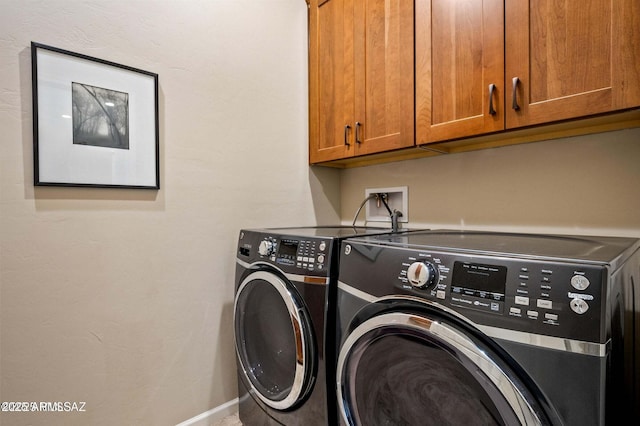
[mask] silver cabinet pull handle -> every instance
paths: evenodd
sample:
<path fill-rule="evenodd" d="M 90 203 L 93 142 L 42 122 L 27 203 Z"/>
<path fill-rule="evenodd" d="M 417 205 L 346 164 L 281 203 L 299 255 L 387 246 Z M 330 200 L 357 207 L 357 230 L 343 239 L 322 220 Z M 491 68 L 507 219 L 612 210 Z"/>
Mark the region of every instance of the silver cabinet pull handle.
<path fill-rule="evenodd" d="M 348 148 L 350 145 L 348 138 L 349 130 L 352 127 L 348 124 L 347 124 L 344 129 L 344 146 L 345 144 Z"/>
<path fill-rule="evenodd" d="M 520 110 L 520 108 L 517 102 L 517 89 L 519 82 L 519 78 L 515 76 L 512 80 L 512 92 L 513 90 L 512 99 L 512 108 L 516 111 Z"/>
<path fill-rule="evenodd" d="M 496 85 L 494 84 L 489 84 L 489 114 L 493 116 L 494 115 L 496 114 L 496 111 L 494 107 L 493 102 L 494 93 L 496 89 Z"/>

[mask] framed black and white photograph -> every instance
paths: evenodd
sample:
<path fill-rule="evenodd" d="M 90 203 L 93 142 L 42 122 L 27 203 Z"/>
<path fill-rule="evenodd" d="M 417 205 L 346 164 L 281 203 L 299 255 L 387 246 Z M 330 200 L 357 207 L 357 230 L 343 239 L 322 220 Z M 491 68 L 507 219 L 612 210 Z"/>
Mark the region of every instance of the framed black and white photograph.
<path fill-rule="evenodd" d="M 38 186 L 79 186 L 160 189 L 159 168 L 158 80 L 157 74 L 45 45 L 31 42 L 34 133 L 34 184 Z"/>

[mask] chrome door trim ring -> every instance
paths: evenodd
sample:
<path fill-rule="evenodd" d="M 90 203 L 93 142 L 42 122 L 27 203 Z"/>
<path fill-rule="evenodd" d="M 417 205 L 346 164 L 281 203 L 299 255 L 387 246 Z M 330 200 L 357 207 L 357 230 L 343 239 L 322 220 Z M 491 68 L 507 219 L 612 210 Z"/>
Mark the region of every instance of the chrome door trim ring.
<path fill-rule="evenodd" d="M 607 356 L 608 343 L 596 343 L 524 332 L 496 327 L 482 325 L 473 322 L 456 311 L 441 304 L 424 299 L 412 296 L 397 295 L 381 297 L 374 296 L 348 285 L 343 282 L 338 282 L 338 288 L 354 296 L 371 303 L 391 300 L 415 302 L 429 306 L 436 307 L 460 319 L 479 330 L 490 337 L 507 341 L 529 345 L 538 347 L 583 355 L 597 356 L 602 358 Z"/>
<path fill-rule="evenodd" d="M 486 353 L 463 334 L 449 325 L 415 314 L 396 312 L 375 316 L 363 322 L 349 335 L 340 351 L 336 373 L 337 393 L 341 416 L 346 423 L 350 424 L 346 414 L 343 391 L 344 376 L 343 372 L 345 365 L 351 354 L 353 346 L 364 336 L 371 331 L 387 327 L 397 327 L 409 329 L 432 335 L 437 339 L 445 342 L 453 347 L 465 356 L 481 371 L 485 374 L 509 404 L 522 425 L 540 425 L 541 421 L 527 400 L 511 379 Z"/>
<path fill-rule="evenodd" d="M 234 337 L 236 349 L 236 354 L 243 372 L 249 383 L 254 393 L 259 399 L 272 408 L 280 410 L 285 410 L 292 407 L 304 396 L 303 392 L 306 388 L 304 383 L 307 369 L 309 364 L 307 360 L 309 356 L 307 349 L 306 334 L 310 331 L 304 329 L 305 323 L 301 317 L 304 307 L 297 304 L 297 303 L 287 287 L 286 283 L 275 274 L 260 270 L 249 274 L 241 283 L 236 293 L 234 303 L 234 325 L 237 314 L 239 296 L 245 289 L 250 282 L 256 280 L 261 280 L 265 281 L 274 287 L 279 293 L 287 308 L 291 320 L 292 330 L 295 339 L 296 347 L 296 362 L 293 385 L 288 395 L 282 400 L 275 401 L 265 396 L 255 387 L 248 374 L 246 367 L 240 354 L 239 344 L 234 331 Z"/>

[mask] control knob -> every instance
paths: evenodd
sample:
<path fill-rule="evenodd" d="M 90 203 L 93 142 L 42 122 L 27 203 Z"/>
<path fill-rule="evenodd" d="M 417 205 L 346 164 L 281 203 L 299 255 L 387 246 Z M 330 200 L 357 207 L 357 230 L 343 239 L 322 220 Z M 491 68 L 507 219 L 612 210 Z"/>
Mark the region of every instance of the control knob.
<path fill-rule="evenodd" d="M 409 267 L 407 271 L 407 277 L 409 282 L 413 287 L 423 289 L 434 283 L 436 279 L 436 272 L 434 266 L 427 262 L 413 262 Z"/>
<path fill-rule="evenodd" d="M 268 240 L 264 240 L 260 242 L 258 249 L 258 253 L 262 256 L 269 256 L 273 254 L 274 252 L 274 244 L 272 241 Z"/>

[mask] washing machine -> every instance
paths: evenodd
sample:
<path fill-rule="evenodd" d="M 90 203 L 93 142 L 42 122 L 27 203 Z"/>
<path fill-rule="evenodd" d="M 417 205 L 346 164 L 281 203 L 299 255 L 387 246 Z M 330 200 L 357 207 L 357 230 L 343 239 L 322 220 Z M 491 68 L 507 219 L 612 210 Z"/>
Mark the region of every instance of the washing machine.
<path fill-rule="evenodd" d="M 337 343 L 339 350 L 336 374 L 339 422 L 348 425 L 613 425 L 640 424 L 640 240 L 632 238 L 520 234 L 460 231 L 432 231 L 393 236 L 355 238 L 342 243 L 337 301 Z"/>
<path fill-rule="evenodd" d="M 237 249 L 234 313 L 234 325 L 238 378 L 240 419 L 246 426 L 278 424 L 289 425 L 335 425 L 337 421 L 335 390 L 335 298 L 339 245 L 342 240 L 349 237 L 387 233 L 391 231 L 387 228 L 355 227 L 316 227 L 242 230 L 239 234 Z"/>

